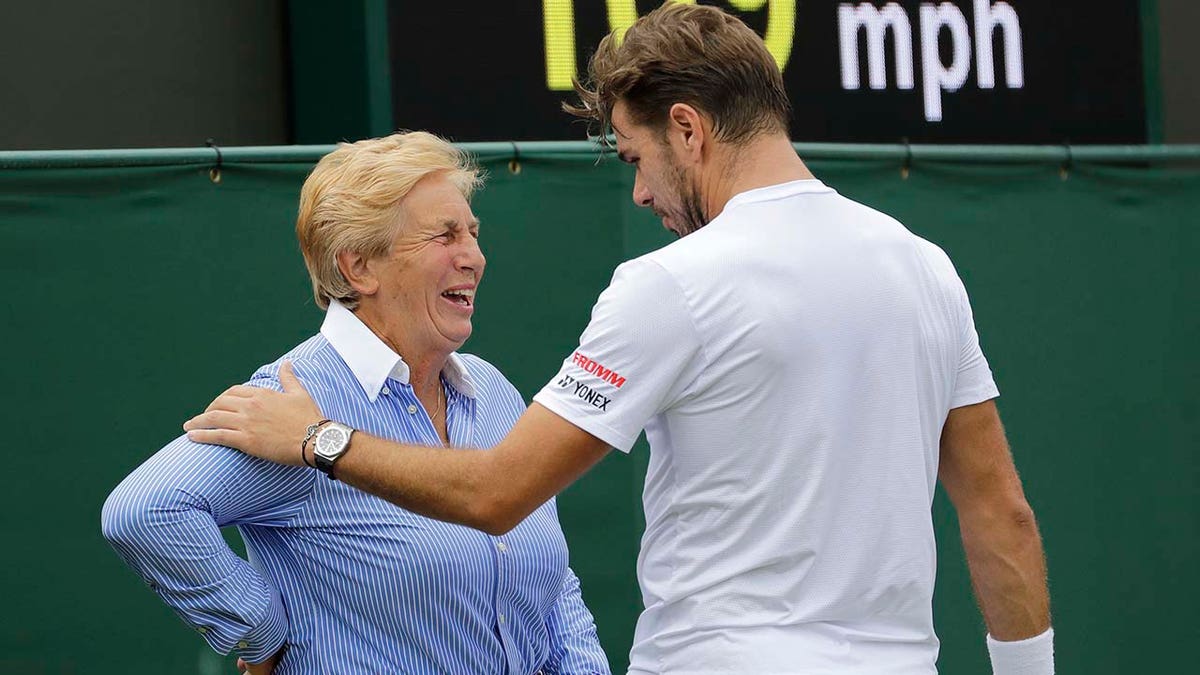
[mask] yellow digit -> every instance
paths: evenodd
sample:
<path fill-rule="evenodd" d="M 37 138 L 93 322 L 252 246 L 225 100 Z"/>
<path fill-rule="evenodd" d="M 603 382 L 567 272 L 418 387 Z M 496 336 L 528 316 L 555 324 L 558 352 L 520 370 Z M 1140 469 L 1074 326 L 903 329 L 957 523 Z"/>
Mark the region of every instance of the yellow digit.
<path fill-rule="evenodd" d="M 573 0 L 543 0 L 547 85 L 550 90 L 572 90 L 572 80 L 576 74 L 575 33 Z M 768 13 L 764 42 L 780 70 L 785 69 L 789 61 L 794 37 L 796 10 L 796 0 L 728 0 L 730 5 L 743 12 L 759 11 L 766 5 Z M 638 17 L 636 0 L 605 0 L 610 30 L 616 33 L 618 43 Z M 695 0 L 671 0 L 683 4 L 695 4 Z"/>
<path fill-rule="evenodd" d="M 548 89 L 555 91 L 567 91 L 573 88 L 573 79 L 577 73 L 573 0 L 543 0 L 544 31 L 546 66 L 546 80 Z"/>
<path fill-rule="evenodd" d="M 638 17 L 637 13 L 636 0 L 607 0 L 607 12 L 610 30 L 615 32 L 618 44 L 622 41 L 625 33 Z"/>
<path fill-rule="evenodd" d="M 794 37 L 796 6 L 796 0 L 728 0 L 735 9 L 748 12 L 760 10 L 764 4 L 768 6 L 767 28 L 764 37 L 765 44 L 781 71 L 785 68 L 789 60 Z"/>
<path fill-rule="evenodd" d="M 636 0 L 607 0 L 607 9 L 610 31 L 615 31 L 618 45 L 623 38 L 626 31 L 638 19 Z M 695 0 L 672 0 L 681 4 L 695 4 Z"/>

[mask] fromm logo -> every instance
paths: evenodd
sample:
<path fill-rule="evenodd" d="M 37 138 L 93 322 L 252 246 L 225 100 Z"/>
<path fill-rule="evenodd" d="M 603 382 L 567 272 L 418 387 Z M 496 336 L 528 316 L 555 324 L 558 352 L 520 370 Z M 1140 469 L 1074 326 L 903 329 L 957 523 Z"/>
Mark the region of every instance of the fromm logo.
<path fill-rule="evenodd" d="M 595 375 L 602 380 L 610 383 L 617 388 L 621 388 L 626 381 L 625 377 L 621 376 L 616 372 L 589 358 L 575 351 L 572 358 L 573 362 L 578 365 L 587 372 Z"/>

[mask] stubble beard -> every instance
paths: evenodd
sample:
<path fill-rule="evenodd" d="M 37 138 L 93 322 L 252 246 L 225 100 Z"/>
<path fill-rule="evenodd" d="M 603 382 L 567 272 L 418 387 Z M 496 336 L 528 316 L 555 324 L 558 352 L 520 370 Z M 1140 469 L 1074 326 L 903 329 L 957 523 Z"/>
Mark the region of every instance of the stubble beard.
<path fill-rule="evenodd" d="M 678 229 L 673 231 L 677 237 L 681 238 L 697 231 L 709 223 L 704 211 L 699 191 L 680 166 L 672 164 L 671 168 L 672 178 L 680 206 L 678 216 L 676 220 Z"/>

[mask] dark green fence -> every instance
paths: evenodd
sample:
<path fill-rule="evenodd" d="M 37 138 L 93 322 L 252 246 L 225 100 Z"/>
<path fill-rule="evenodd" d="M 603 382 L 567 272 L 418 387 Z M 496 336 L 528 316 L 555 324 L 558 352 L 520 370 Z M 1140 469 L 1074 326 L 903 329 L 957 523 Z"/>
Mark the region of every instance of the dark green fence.
<path fill-rule="evenodd" d="M 132 468 L 179 432 L 179 424 L 225 387 L 312 333 L 320 324 L 292 230 L 299 185 L 323 148 L 233 148 L 203 149 L 0 154 L 0 277 L 4 290 L 3 426 L 6 485 L 0 496 L 5 538 L 0 663 L 2 673 L 233 672 L 126 570 L 99 535 L 99 509 L 109 490 Z M 1200 148 L 976 148 L 800 146 L 816 173 L 842 193 L 892 214 L 951 253 L 972 295 L 979 329 L 1002 392 L 1000 407 L 1048 548 L 1060 673 L 1187 672 L 1200 632 L 1193 616 L 1200 594 L 1195 562 L 1200 556 L 1200 426 L 1196 416 L 1199 358 Z M 478 304 L 475 335 L 465 349 L 495 362 L 527 396 L 537 391 L 571 349 L 615 263 L 668 241 L 653 217 L 630 203 L 631 172 L 584 144 L 472 145 L 491 177 L 475 204 L 490 265 Z M 614 667 L 622 670 L 640 602 L 633 571 L 641 527 L 640 493 L 647 452 L 643 445 L 630 458 L 614 454 L 559 502 L 573 558 Z M 940 498 L 934 509 L 941 555 L 935 608 L 945 673 L 987 673 L 982 624 L 973 605 L 952 513 Z"/>

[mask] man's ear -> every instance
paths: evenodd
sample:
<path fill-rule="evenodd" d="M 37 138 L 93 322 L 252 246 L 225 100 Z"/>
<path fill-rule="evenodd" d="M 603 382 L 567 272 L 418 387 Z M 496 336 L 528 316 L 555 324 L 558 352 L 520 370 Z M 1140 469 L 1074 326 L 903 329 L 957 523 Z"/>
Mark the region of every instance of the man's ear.
<path fill-rule="evenodd" d="M 355 290 L 362 296 L 370 296 L 378 292 L 379 282 L 367 259 L 360 253 L 348 251 L 343 251 L 337 254 L 337 262 L 340 272 L 351 286 Z"/>
<path fill-rule="evenodd" d="M 693 162 L 699 162 L 702 156 L 705 144 L 711 142 L 711 125 L 707 117 L 703 115 L 695 108 L 689 104 L 683 103 L 674 103 L 668 111 L 668 134 L 673 147 L 680 157 L 685 158 Z"/>

